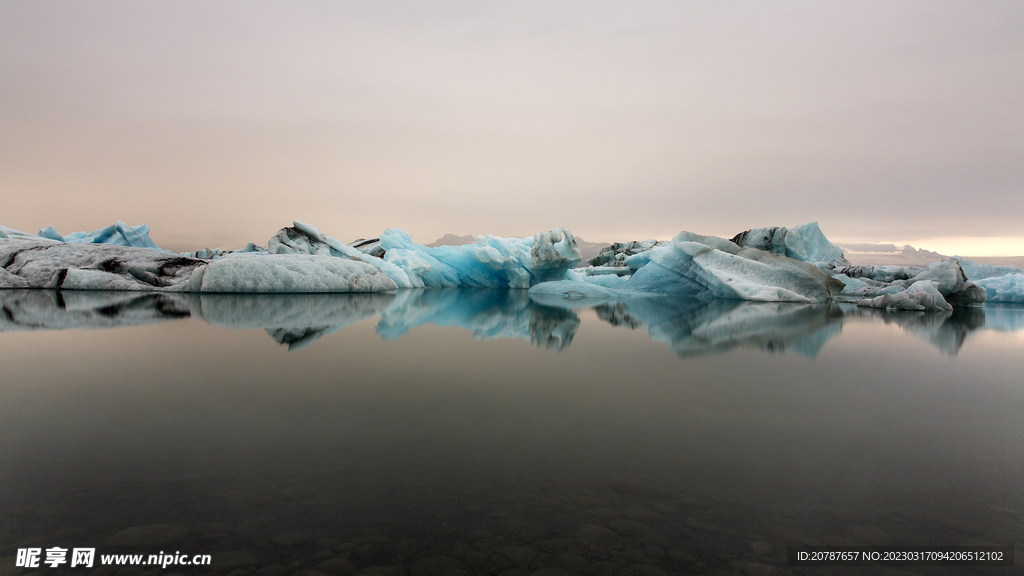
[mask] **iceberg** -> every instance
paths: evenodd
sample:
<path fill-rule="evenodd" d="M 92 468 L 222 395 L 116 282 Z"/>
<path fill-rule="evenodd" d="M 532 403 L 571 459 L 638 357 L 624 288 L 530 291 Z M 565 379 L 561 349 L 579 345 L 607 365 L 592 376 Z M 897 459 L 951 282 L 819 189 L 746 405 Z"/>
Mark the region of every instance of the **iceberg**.
<path fill-rule="evenodd" d="M 148 225 L 129 226 L 118 219 L 117 223 L 91 232 L 76 232 L 63 237 L 54 226 L 49 226 L 39 231 L 39 237 L 70 243 L 84 243 L 105 244 L 141 248 L 160 249 L 149 236 L 150 229 Z"/>
<path fill-rule="evenodd" d="M 37 237 L 33 238 L 12 237 L 0 242 L 0 261 L 3 271 L 0 275 L 0 288 L 30 288 L 140 290 L 185 291 L 194 270 L 205 265 L 206 261 L 184 257 L 151 249 L 87 243 L 65 243 Z"/>
<path fill-rule="evenodd" d="M 636 267 L 636 271 L 627 279 L 613 286 L 600 285 L 591 280 L 600 276 L 540 284 L 530 289 L 531 296 L 558 295 L 573 299 L 649 295 L 674 295 L 708 300 L 715 298 L 761 301 L 823 302 L 840 293 L 844 285 L 816 266 L 790 257 L 754 248 L 742 248 L 727 239 L 682 232 L 669 242 L 623 259 L 630 268 Z"/>
<path fill-rule="evenodd" d="M 977 280 L 973 283 L 985 291 L 986 297 L 986 301 L 996 303 L 1024 303 L 1024 274 L 1020 273 L 1014 273 L 1001 276 L 988 277 Z"/>
<path fill-rule="evenodd" d="M 985 290 L 969 280 L 957 259 L 948 258 L 940 262 L 935 262 L 924 268 L 911 266 L 850 266 L 835 269 L 835 276 L 846 284 L 839 299 L 846 302 L 853 302 L 866 307 L 911 310 L 948 310 L 955 306 L 971 306 L 983 303 L 986 299 Z"/>
<path fill-rule="evenodd" d="M 748 230 L 733 237 L 732 242 L 741 247 L 755 248 L 809 263 L 824 269 L 830 270 L 840 266 L 850 266 L 850 262 L 845 258 L 842 249 L 832 244 L 822 232 L 817 221 L 791 228 L 779 227 L 770 227 Z"/>
<path fill-rule="evenodd" d="M 479 235 L 472 244 L 423 246 L 400 229 L 389 229 L 376 238 L 344 243 L 299 220 L 277 232 L 264 247 L 251 243 L 240 250 L 205 249 L 176 255 L 158 249 L 149 237 L 148 225 L 129 226 L 120 221 L 103 229 L 62 236 L 52 225 L 33 235 L 0 226 L 0 288 L 54 288 L 88 290 L 140 290 L 255 293 L 392 291 L 402 288 L 526 288 L 537 302 L 554 299 L 596 302 L 627 297 L 670 295 L 709 301 L 714 299 L 813 303 L 833 300 L 873 308 L 938 311 L 990 302 L 1024 302 L 1024 275 L 1018 267 L 981 265 L 966 259 L 949 258 L 926 266 L 853 266 L 814 222 L 790 228 L 774 227 L 750 229 L 729 239 L 683 232 L 668 242 L 653 240 L 615 243 L 602 249 L 585 267 L 574 268 L 583 258 L 572 232 L 560 227 L 521 239 Z"/>
<path fill-rule="evenodd" d="M 0 288 L 50 288 L 68 290 L 151 290 L 177 292 L 342 292 L 387 291 L 398 289 L 395 283 L 378 269 L 361 262 L 324 256 L 292 255 L 270 255 L 265 253 L 235 254 L 214 261 L 185 257 L 152 249 L 88 243 L 64 243 L 41 238 L 10 237 L 0 242 Z"/>
<path fill-rule="evenodd" d="M 990 278 L 1022 273 L 1022 269 L 1012 266 L 1000 266 L 981 264 L 966 258 L 955 256 L 967 277 L 973 281 Z"/>
<path fill-rule="evenodd" d="M 267 246 L 273 254 L 302 254 L 325 255 L 360 260 L 378 268 L 386 274 L 401 288 L 527 288 L 540 282 L 565 278 L 565 272 L 581 261 L 581 255 L 570 230 L 559 228 L 535 234 L 532 238 L 508 239 L 495 236 L 478 236 L 475 244 L 456 246 L 440 246 L 431 248 L 412 242 L 411 236 L 398 229 L 389 229 L 377 239 L 347 245 L 306 223 L 295 221 L 292 226 L 278 231 Z"/>
<path fill-rule="evenodd" d="M 193 271 L 188 284 L 188 292 L 292 293 L 368 292 L 397 291 L 397 285 L 385 274 L 378 269 L 363 262 L 324 256 L 298 254 L 276 255 L 234 255 L 221 258 Z"/>

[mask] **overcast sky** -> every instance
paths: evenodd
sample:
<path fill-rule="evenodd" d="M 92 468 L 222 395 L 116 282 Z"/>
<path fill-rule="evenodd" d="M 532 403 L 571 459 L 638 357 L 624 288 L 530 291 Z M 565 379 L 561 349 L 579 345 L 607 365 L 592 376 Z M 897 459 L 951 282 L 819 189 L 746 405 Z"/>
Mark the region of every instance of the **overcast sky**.
<path fill-rule="evenodd" d="M 950 253 L 940 242 L 980 243 L 974 253 L 1024 253 L 1024 2 L 596 2 L 374 2 L 0 2 L 0 224 L 32 232 L 52 223 L 64 234 L 123 221 L 151 224 L 155 242 L 171 249 L 236 248 L 251 240 L 264 244 L 274 232 L 297 218 L 347 242 L 398 226 L 426 244 L 445 233 L 522 236 L 560 225 L 593 242 L 672 236 L 682 230 L 728 236 L 752 227 L 818 222 L 833 240 L 906 243 Z"/>

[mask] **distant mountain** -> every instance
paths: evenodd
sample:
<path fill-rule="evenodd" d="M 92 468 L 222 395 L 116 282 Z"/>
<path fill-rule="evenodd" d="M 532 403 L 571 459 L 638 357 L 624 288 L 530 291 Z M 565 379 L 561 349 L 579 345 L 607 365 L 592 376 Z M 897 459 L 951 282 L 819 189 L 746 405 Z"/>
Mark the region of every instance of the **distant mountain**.
<path fill-rule="evenodd" d="M 574 238 L 582 256 L 581 266 L 588 266 L 587 261 L 592 258 L 598 255 L 602 249 L 611 245 L 611 243 L 600 243 L 588 242 L 577 236 Z"/>
<path fill-rule="evenodd" d="M 456 246 L 468 244 L 472 244 L 476 242 L 476 237 L 472 235 L 459 236 L 449 233 L 447 233 L 436 241 L 425 245 L 427 247 L 452 246 Z"/>

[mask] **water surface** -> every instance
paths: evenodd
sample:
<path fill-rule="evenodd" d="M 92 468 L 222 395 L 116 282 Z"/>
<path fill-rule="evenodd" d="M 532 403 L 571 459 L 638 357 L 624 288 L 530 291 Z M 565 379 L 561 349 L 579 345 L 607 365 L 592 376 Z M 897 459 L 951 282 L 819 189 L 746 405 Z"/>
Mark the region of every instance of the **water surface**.
<path fill-rule="evenodd" d="M 150 524 L 179 526 L 138 549 L 147 554 L 171 549 L 245 560 L 240 569 L 272 576 L 312 569 L 334 573 L 391 565 L 415 576 L 454 567 L 475 575 L 554 568 L 573 575 L 743 574 L 784 568 L 787 544 L 1022 544 L 1024 514 L 1024 308 L 991 306 L 942 314 L 888 313 L 849 307 L 639 299 L 603 302 L 531 301 L 523 290 L 410 290 L 388 295 L 194 296 L 86 292 L 2 291 L 0 387 L 0 556 L 11 556 L 17 548 L 88 545 L 113 552 L 120 531 Z M 992 569 L 906 568 L 920 574 L 994 573 Z M 816 570 L 792 568 L 793 573 L 886 573 L 868 568 Z M 451 557 L 453 564 L 416 563 L 427 557 Z"/>

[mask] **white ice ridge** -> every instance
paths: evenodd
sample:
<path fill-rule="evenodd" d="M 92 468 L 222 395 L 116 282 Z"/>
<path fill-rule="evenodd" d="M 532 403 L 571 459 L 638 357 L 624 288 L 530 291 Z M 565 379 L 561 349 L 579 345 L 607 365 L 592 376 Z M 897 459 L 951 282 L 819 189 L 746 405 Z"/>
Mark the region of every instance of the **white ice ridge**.
<path fill-rule="evenodd" d="M 553 294 L 573 298 L 670 294 L 708 299 L 715 298 L 761 301 L 822 302 L 839 294 L 844 286 L 817 266 L 789 257 L 754 248 L 741 248 L 730 240 L 712 236 L 705 236 L 683 231 L 669 242 L 625 259 L 627 266 L 637 271 L 627 279 L 610 280 L 610 276 L 576 276 L 573 280 L 545 283 L 531 288 L 530 295 Z"/>
<path fill-rule="evenodd" d="M 306 223 L 295 221 L 293 227 L 282 229 L 269 241 L 268 250 L 276 254 L 306 254 L 327 255 L 357 259 L 379 268 L 401 288 L 433 288 L 456 287 L 479 288 L 527 288 L 540 282 L 565 278 L 566 271 L 579 263 L 582 257 L 570 230 L 560 228 L 538 233 L 531 238 L 514 239 L 487 235 L 477 236 L 476 244 L 457 246 L 442 246 L 431 248 L 412 242 L 411 236 L 398 229 L 387 229 L 376 243 L 366 244 L 369 254 L 359 246 L 347 245 Z M 382 258 L 371 255 L 379 252 L 377 246 L 384 251 Z"/>

